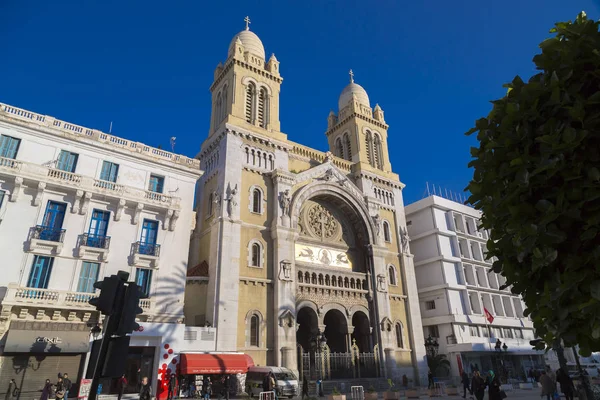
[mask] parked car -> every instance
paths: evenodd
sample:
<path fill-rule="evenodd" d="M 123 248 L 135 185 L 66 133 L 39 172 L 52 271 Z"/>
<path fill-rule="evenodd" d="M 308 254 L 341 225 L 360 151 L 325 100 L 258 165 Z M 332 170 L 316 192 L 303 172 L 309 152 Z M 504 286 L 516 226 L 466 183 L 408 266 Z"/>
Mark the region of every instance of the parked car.
<path fill-rule="evenodd" d="M 286 396 L 290 398 L 299 395 L 299 384 L 298 379 L 292 371 L 286 368 L 265 366 L 266 367 L 250 367 L 246 376 L 246 391 L 251 397 L 258 396 L 263 390 L 262 385 L 265 377 L 270 373 L 274 375 L 277 382 L 277 392 L 279 396 Z"/>

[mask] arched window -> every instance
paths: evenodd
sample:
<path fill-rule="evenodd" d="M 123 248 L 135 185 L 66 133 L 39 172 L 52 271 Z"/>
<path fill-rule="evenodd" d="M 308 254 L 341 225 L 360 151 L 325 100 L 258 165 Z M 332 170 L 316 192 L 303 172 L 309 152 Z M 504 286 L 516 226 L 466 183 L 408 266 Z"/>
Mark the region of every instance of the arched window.
<path fill-rule="evenodd" d="M 265 88 L 261 88 L 259 92 L 258 105 L 258 118 L 259 126 L 263 128 L 267 128 L 268 118 L 268 94 Z"/>
<path fill-rule="evenodd" d="M 260 190 L 261 189 L 256 188 L 253 190 L 252 197 L 252 211 L 255 213 L 261 213 L 262 211 L 262 194 Z"/>
<path fill-rule="evenodd" d="M 372 166 L 374 166 L 374 162 L 373 147 L 372 135 L 370 131 L 366 131 L 365 140 L 367 156 L 367 162 Z"/>
<path fill-rule="evenodd" d="M 261 267 L 261 247 L 259 243 L 253 243 L 251 247 L 251 263 L 250 265 L 254 267 Z"/>
<path fill-rule="evenodd" d="M 346 132 L 343 136 L 343 154 L 344 154 L 343 158 L 349 161 L 353 160 L 352 159 L 351 143 L 350 141 L 349 136 Z"/>
<path fill-rule="evenodd" d="M 256 89 L 254 83 L 249 83 L 246 90 L 245 113 L 246 118 L 246 122 L 250 123 L 254 123 L 255 109 L 255 99 Z"/>
<path fill-rule="evenodd" d="M 384 238 L 385 242 L 391 242 L 391 238 L 389 222 L 385 221 L 383 223 L 383 228 Z"/>
<path fill-rule="evenodd" d="M 344 154 L 342 144 L 342 140 L 338 137 L 335 142 L 335 155 L 341 158 L 344 158 Z"/>
<path fill-rule="evenodd" d="M 383 169 L 382 151 L 381 140 L 378 134 L 374 134 L 372 149 L 373 153 L 373 166 L 379 169 Z"/>
<path fill-rule="evenodd" d="M 221 121 L 221 116 L 222 110 L 221 112 L 222 104 L 222 97 L 220 91 L 217 96 L 216 102 L 215 105 L 215 126 L 217 126 Z"/>
<path fill-rule="evenodd" d="M 403 341 L 403 336 L 402 327 L 400 323 L 396 323 L 395 330 L 396 334 L 397 346 L 399 348 L 404 348 Z"/>
<path fill-rule="evenodd" d="M 227 113 L 227 102 L 228 92 L 227 94 L 228 89 L 227 85 L 225 85 L 222 92 L 223 94 L 222 101 L 221 112 L 220 121 L 222 121 L 225 117 Z"/>
<path fill-rule="evenodd" d="M 250 346 L 254 346 L 259 347 L 260 323 L 259 315 L 253 314 L 250 319 Z"/>
<path fill-rule="evenodd" d="M 396 286 L 397 284 L 396 271 L 393 265 L 388 266 L 389 278 L 390 285 Z"/>
<path fill-rule="evenodd" d="M 208 197 L 207 212 L 207 216 L 209 216 L 213 214 L 213 195 L 211 192 Z"/>

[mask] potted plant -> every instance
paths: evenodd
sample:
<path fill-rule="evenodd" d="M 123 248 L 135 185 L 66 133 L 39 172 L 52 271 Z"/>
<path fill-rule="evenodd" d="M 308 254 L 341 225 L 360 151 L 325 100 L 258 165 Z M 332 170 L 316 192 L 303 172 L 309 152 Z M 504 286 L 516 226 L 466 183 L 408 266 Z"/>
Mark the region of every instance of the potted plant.
<path fill-rule="evenodd" d="M 378 398 L 378 394 L 376 391 L 376 390 L 372 384 L 368 389 L 366 393 L 364 395 L 365 400 L 377 400 Z"/>
<path fill-rule="evenodd" d="M 389 390 L 385 392 L 384 399 L 387 400 L 399 400 L 400 398 L 400 393 L 398 389 L 396 388 L 394 383 L 391 378 L 387 380 L 387 381 L 389 388 Z"/>
<path fill-rule="evenodd" d="M 408 398 L 420 398 L 419 389 L 414 387 L 412 384 L 412 379 L 409 379 L 409 382 L 410 386 L 406 388 L 405 392 L 405 396 Z"/>
<path fill-rule="evenodd" d="M 332 394 L 327 396 L 328 400 L 346 400 L 346 395 L 341 394 L 337 388 L 338 387 L 334 387 L 332 393 Z"/>

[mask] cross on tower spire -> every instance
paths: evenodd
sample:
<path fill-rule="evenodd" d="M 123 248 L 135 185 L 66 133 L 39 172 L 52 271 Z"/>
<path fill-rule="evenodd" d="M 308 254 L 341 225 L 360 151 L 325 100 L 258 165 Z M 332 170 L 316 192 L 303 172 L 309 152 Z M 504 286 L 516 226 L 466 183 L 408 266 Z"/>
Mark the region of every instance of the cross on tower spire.
<path fill-rule="evenodd" d="M 351 68 L 349 72 L 350 79 L 350 83 L 354 83 L 354 74 Z"/>
<path fill-rule="evenodd" d="M 251 22 L 249 16 L 246 16 L 244 19 L 244 20 L 246 24 L 245 30 L 249 30 L 249 25 Z"/>

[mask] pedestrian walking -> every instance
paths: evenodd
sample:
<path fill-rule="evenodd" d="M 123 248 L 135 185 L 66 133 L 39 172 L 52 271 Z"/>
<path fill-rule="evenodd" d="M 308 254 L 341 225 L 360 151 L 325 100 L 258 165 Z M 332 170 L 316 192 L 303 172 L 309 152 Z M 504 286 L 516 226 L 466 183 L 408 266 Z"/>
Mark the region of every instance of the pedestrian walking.
<path fill-rule="evenodd" d="M 303 376 L 302 393 L 302 398 L 303 400 L 305 396 L 308 398 L 310 398 L 309 392 L 309 388 L 308 381 L 306 377 L 306 375 Z"/>
<path fill-rule="evenodd" d="M 212 383 L 210 377 L 207 377 L 203 384 L 202 391 L 203 389 L 203 398 L 206 400 L 210 400 L 210 397 L 212 393 Z"/>
<path fill-rule="evenodd" d="M 171 374 L 168 385 L 168 395 L 167 399 L 170 400 L 174 398 L 176 394 L 177 382 L 175 374 Z"/>
<path fill-rule="evenodd" d="M 431 370 L 429 368 L 428 373 L 428 389 L 432 389 L 434 386 L 433 374 Z"/>
<path fill-rule="evenodd" d="M 275 396 L 275 400 L 278 400 L 277 386 L 275 376 L 271 373 L 269 376 L 270 381 L 270 385 L 271 389 L 270 390 L 274 392 Z"/>
<path fill-rule="evenodd" d="M 480 371 L 474 370 L 473 375 L 471 383 L 471 391 L 475 396 L 477 400 L 483 400 L 485 392 L 486 384 L 485 380 L 481 376 L 479 372 Z"/>
<path fill-rule="evenodd" d="M 572 380 L 568 374 L 560 368 L 558 368 L 556 376 L 556 381 L 560 384 L 561 390 L 565 397 L 565 400 L 574 400 L 574 384 Z"/>
<path fill-rule="evenodd" d="M 57 381 L 55 390 L 55 395 L 56 399 L 64 399 L 65 395 L 65 393 L 63 379 L 61 376 L 59 376 Z"/>
<path fill-rule="evenodd" d="M 230 398 L 229 388 L 230 384 L 230 376 L 226 374 L 223 380 L 223 394 L 226 400 L 229 400 Z"/>
<path fill-rule="evenodd" d="M 125 390 L 128 384 L 128 382 L 124 374 L 119 378 L 118 383 L 118 400 L 121 400 Z"/>
<path fill-rule="evenodd" d="M 466 398 L 467 391 L 471 395 L 473 394 L 472 390 L 470 386 L 470 382 L 469 377 L 466 371 L 463 371 L 461 380 L 463 385 L 463 398 Z"/>
<path fill-rule="evenodd" d="M 64 373 L 63 376 L 63 389 L 65 393 L 64 398 L 67 399 L 70 391 L 72 387 L 72 383 L 70 379 L 69 378 L 68 373 Z"/>
<path fill-rule="evenodd" d="M 555 391 L 554 382 L 550 376 L 545 372 L 547 371 L 542 371 L 539 381 L 542 387 L 541 392 L 541 396 L 544 397 L 545 395 L 547 400 L 552 400 Z"/>
<path fill-rule="evenodd" d="M 488 389 L 488 394 L 489 400 L 502 400 L 501 391 L 501 387 L 500 389 L 501 384 L 498 377 L 496 375 L 493 370 L 489 370 L 488 375 L 488 379 L 487 383 Z"/>
<path fill-rule="evenodd" d="M 51 381 L 48 379 L 46 379 L 45 384 L 42 391 L 40 398 L 40 400 L 49 400 L 50 398 L 50 392 L 52 385 Z"/>
<path fill-rule="evenodd" d="M 152 396 L 152 388 L 147 377 L 143 377 L 141 381 L 141 385 L 139 395 L 139 400 L 151 400 Z"/>
<path fill-rule="evenodd" d="M 408 390 L 408 378 L 406 374 L 403 374 L 402 379 L 402 383 L 406 391 L 407 388 Z"/>

